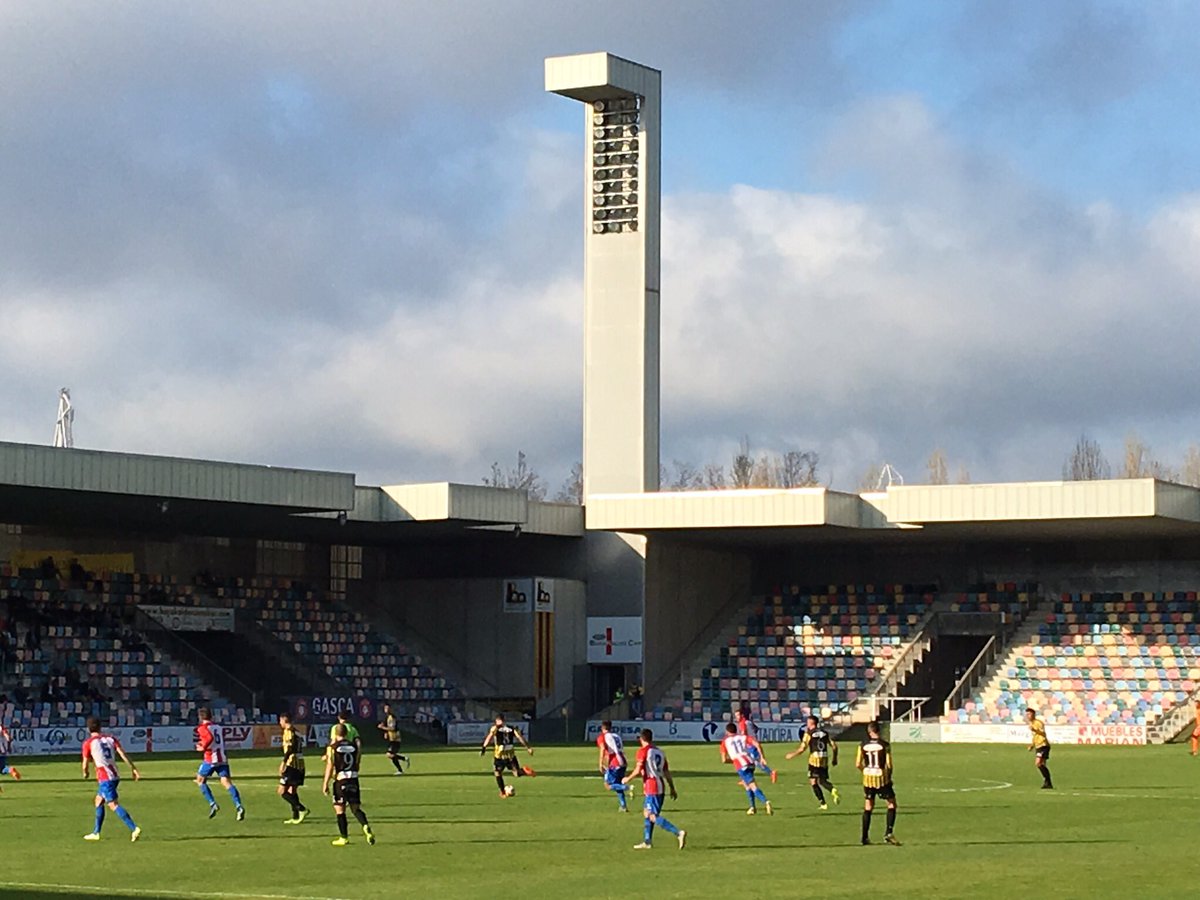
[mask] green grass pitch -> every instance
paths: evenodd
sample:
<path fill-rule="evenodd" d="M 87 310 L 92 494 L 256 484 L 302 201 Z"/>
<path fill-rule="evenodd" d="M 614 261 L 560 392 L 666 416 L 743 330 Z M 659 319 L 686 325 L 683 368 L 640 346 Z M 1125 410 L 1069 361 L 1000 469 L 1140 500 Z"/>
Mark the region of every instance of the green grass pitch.
<path fill-rule="evenodd" d="M 235 756 L 232 766 L 249 814 L 238 824 L 226 792 L 214 786 L 223 810 L 211 821 L 194 784 L 195 756 L 142 756 L 143 781 L 123 780 L 122 801 L 144 831 L 137 845 L 110 812 L 99 844 L 81 840 L 92 825 L 93 783 L 82 781 L 77 762 L 16 759 L 25 779 L 3 779 L 0 813 L 3 858 L 0 897 L 358 898 L 519 896 L 524 897 L 706 897 L 729 890 L 752 897 L 860 897 L 865 891 L 891 897 L 1024 897 L 1191 896 L 1200 764 L 1182 747 L 1055 747 L 1052 760 L 1056 791 L 1042 791 L 1029 753 L 1017 746 L 896 745 L 899 848 L 883 845 L 883 814 L 877 811 L 869 847 L 859 846 L 861 798 L 850 745 L 832 774 L 843 802 L 820 813 L 808 786 L 802 758 L 784 763 L 782 747 L 768 747 L 768 758 L 781 766 L 779 782 L 762 784 L 777 814 L 745 816 L 745 796 L 714 746 L 664 745 L 681 795 L 664 812 L 688 833 L 688 847 L 680 852 L 671 836 L 659 832 L 649 853 L 631 849 L 641 838 L 640 805 L 624 816 L 597 776 L 594 747 L 543 746 L 530 761 L 540 775 L 519 780 L 515 799 L 498 798 L 487 760 L 472 749 L 414 749 L 411 773 L 395 778 L 382 754 L 372 749 L 364 763 L 363 802 L 379 841 L 369 848 L 352 819 L 350 847 L 332 847 L 336 822 L 313 774 L 301 795 L 314 814 L 302 826 L 283 826 L 288 807 L 275 796 L 275 756 Z"/>

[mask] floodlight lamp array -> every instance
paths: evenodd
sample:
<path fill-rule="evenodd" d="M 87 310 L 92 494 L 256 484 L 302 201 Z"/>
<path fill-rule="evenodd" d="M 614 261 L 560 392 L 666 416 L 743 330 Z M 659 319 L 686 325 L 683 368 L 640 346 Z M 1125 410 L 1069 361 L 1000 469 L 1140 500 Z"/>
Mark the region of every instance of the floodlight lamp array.
<path fill-rule="evenodd" d="M 592 160 L 592 229 L 595 234 L 634 232 L 638 231 L 639 199 L 639 135 L 641 96 L 603 98 L 592 103 L 591 136 Z"/>

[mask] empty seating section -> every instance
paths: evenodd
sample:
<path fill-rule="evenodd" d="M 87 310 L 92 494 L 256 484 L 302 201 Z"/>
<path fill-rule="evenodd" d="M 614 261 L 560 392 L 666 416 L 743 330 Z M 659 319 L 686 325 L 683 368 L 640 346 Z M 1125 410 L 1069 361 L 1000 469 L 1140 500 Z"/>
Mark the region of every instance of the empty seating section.
<path fill-rule="evenodd" d="M 1019 722 L 1026 707 L 1036 708 L 1047 722 L 1055 724 L 1148 724 L 1173 707 L 1188 702 L 1200 679 L 1200 635 L 1196 634 L 1197 594 L 1193 592 L 1065 593 L 1037 619 L 1036 630 L 1027 627 L 1020 634 L 1029 636 L 1014 645 L 980 692 L 947 718 L 956 722 Z"/>
<path fill-rule="evenodd" d="M 232 607 L 257 621 L 312 666 L 318 667 L 353 693 L 391 700 L 399 714 L 450 721 L 462 716 L 460 691 L 394 640 L 313 589 L 286 578 L 198 578 L 195 584 L 160 575 L 104 573 L 73 582 L 60 578 L 44 578 L 39 571 L 0 567 L 0 620 L 8 598 L 9 617 L 19 619 L 20 639 L 14 632 L 5 670 L 0 670 L 0 691 L 23 699 L 15 724 L 82 724 L 88 715 L 99 714 L 120 725 L 172 724 L 192 719 L 199 701 L 221 710 L 221 721 L 237 724 L 252 720 L 255 714 L 234 708 L 177 663 L 137 639 L 139 649 L 131 651 L 127 624 L 139 603 Z M 78 661 L 69 686 L 50 661 L 60 652 Z M 76 682 L 75 671 L 86 681 L 87 693 L 104 695 L 108 701 L 78 701 L 85 689 Z M 26 633 L 36 626 L 41 649 L 26 648 Z M 63 696 L 41 702 L 47 682 Z"/>
<path fill-rule="evenodd" d="M 1009 622 L 1021 622 L 1027 614 L 1032 600 L 1037 596 L 1038 585 L 1009 583 L 990 583 L 974 585 L 963 591 L 943 594 L 942 598 L 948 600 L 947 612 L 980 613 L 994 613 L 1004 615 Z"/>
<path fill-rule="evenodd" d="M 794 586 L 779 589 L 740 627 L 737 635 L 684 690 L 679 708 L 656 708 L 656 716 L 690 719 L 725 718 L 732 707 L 748 706 L 754 718 L 768 722 L 800 719 L 814 709 L 847 707 L 866 691 L 908 641 L 935 598 L 932 590 L 896 585 L 838 586 L 809 590 Z"/>
<path fill-rule="evenodd" d="M 260 623 L 287 644 L 309 664 L 316 666 L 355 692 L 372 697 L 388 698 L 401 714 L 434 716 L 445 722 L 461 717 L 461 692 L 438 673 L 433 672 L 401 644 L 373 628 L 358 614 L 344 609 L 315 590 L 286 579 L 236 579 L 208 589 L 216 601 L 252 612 Z M 213 601 L 198 593 L 192 601 L 199 605 Z"/>
<path fill-rule="evenodd" d="M 192 673 L 145 644 L 142 638 L 126 626 L 127 616 L 138 596 L 135 576 L 117 575 L 90 578 L 84 588 L 58 578 L 44 578 L 35 570 L 0 569 L 0 606 L 6 615 L 9 638 L 1 690 L 9 698 L 0 711 L 0 720 L 17 726 L 82 725 L 91 714 L 121 727 L 172 724 L 193 719 L 199 701 L 218 709 L 224 721 L 237 724 L 247 721 L 247 714 L 219 698 Z"/>

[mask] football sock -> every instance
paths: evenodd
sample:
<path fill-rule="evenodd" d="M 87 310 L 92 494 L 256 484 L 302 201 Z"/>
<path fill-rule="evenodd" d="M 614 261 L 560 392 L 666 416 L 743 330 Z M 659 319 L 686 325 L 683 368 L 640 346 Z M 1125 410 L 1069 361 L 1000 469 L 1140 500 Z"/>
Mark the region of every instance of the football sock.
<path fill-rule="evenodd" d="M 360 825 L 365 826 L 369 824 L 367 816 L 361 808 L 352 809 L 353 814 Z"/>
<path fill-rule="evenodd" d="M 94 829 L 95 833 L 100 833 L 105 817 L 105 807 L 101 805 L 95 808 L 95 822 Z"/>
<path fill-rule="evenodd" d="M 755 806 L 755 791 L 747 789 L 746 792 L 748 797 L 749 807 L 754 810 Z"/>
<path fill-rule="evenodd" d="M 400 757 L 394 756 L 390 758 L 393 765 L 397 772 L 402 772 Z"/>
<path fill-rule="evenodd" d="M 754 795 L 758 801 L 765 803 L 767 802 L 767 799 L 759 787 L 754 790 Z"/>
<path fill-rule="evenodd" d="M 503 776 L 497 775 L 495 779 L 500 791 L 503 792 L 505 789 L 505 782 Z"/>
<path fill-rule="evenodd" d="M 338 813 L 336 817 L 339 833 L 342 838 L 348 838 L 348 827 L 347 818 L 344 812 L 342 813 Z"/>
<path fill-rule="evenodd" d="M 1191 751 L 1192 755 L 1196 755 L 1199 750 L 1200 752 L 1200 737 L 1192 736 L 1190 740 L 1191 747 Z"/>
<path fill-rule="evenodd" d="M 203 797 L 207 802 L 211 806 L 215 804 L 215 799 L 211 790 L 211 789 L 207 783 L 202 783 L 198 786 Z"/>
<path fill-rule="evenodd" d="M 136 825 L 123 806 L 118 805 L 114 811 L 124 824 L 132 831 L 136 828 Z"/>
<path fill-rule="evenodd" d="M 764 762 L 760 760 L 758 764 L 758 768 L 769 777 L 772 773 L 772 769 Z"/>
<path fill-rule="evenodd" d="M 240 808 L 242 804 L 237 787 L 231 783 L 227 789 L 236 806 Z"/>
<path fill-rule="evenodd" d="M 676 835 L 679 833 L 679 829 L 663 817 L 659 816 L 658 815 L 656 825 L 669 833 Z"/>
<path fill-rule="evenodd" d="M 891 807 L 887 809 L 886 816 L 886 833 L 890 835 L 893 831 L 896 817 L 896 807 Z"/>
<path fill-rule="evenodd" d="M 862 814 L 862 841 L 867 841 L 869 835 L 872 812 L 865 809 Z"/>
<path fill-rule="evenodd" d="M 283 796 L 284 801 L 288 803 L 292 810 L 293 818 L 298 818 L 299 814 L 303 807 L 300 802 L 297 794 L 285 793 Z"/>
<path fill-rule="evenodd" d="M 1041 769 L 1045 785 L 1052 785 L 1051 775 L 1048 766 L 1042 766 Z"/>
<path fill-rule="evenodd" d="M 643 838 L 643 842 L 649 844 L 652 840 L 652 835 L 654 827 L 654 824 L 649 818 L 644 819 Z"/>
<path fill-rule="evenodd" d="M 627 808 L 627 804 L 625 786 L 617 785 L 613 787 L 617 794 L 620 808 L 625 809 Z"/>
<path fill-rule="evenodd" d="M 820 804 L 825 804 L 825 798 L 823 793 L 819 784 L 815 784 L 811 787 L 816 798 Z"/>

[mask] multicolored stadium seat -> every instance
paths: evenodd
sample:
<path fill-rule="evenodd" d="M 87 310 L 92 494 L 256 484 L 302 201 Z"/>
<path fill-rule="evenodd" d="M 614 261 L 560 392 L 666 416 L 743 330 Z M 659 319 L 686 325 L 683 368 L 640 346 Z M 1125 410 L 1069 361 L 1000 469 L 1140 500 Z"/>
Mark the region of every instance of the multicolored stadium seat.
<path fill-rule="evenodd" d="M 659 706 L 652 711 L 655 718 L 720 719 L 727 716 L 731 707 L 748 706 L 753 717 L 764 722 L 798 720 L 814 709 L 847 707 L 862 695 L 909 640 L 936 597 L 931 588 L 902 585 L 853 585 L 806 589 L 794 585 L 778 589 L 739 627 L 738 634 L 712 658 L 708 667 L 685 688 L 678 706 Z"/>
<path fill-rule="evenodd" d="M 309 666 L 318 667 L 353 693 L 390 700 L 399 715 L 439 719 L 444 723 L 462 718 L 462 692 L 441 674 L 434 672 L 402 644 L 371 626 L 360 614 L 346 609 L 319 591 L 294 579 L 262 577 L 258 578 L 236 578 L 195 588 L 180 596 L 179 601 L 191 605 L 225 605 L 254 614 L 255 620 L 295 651 Z"/>
<path fill-rule="evenodd" d="M 1200 637 L 1193 626 L 1198 608 L 1196 592 L 1065 593 L 1020 633 L 985 685 L 960 709 L 952 710 L 946 722 L 1020 722 L 1025 707 L 1034 707 L 1048 724 L 1149 724 L 1178 704 L 1187 704 L 1200 679 Z"/>
<path fill-rule="evenodd" d="M 121 725 L 175 724 L 193 719 L 196 706 L 205 701 L 226 723 L 239 724 L 264 718 L 255 710 L 241 710 L 222 698 L 183 665 L 150 646 L 133 651 L 122 646 L 120 631 L 140 603 L 194 606 L 226 606 L 248 613 L 310 665 L 319 668 L 346 687 L 347 693 L 388 699 L 399 714 L 448 722 L 462 717 L 462 693 L 400 644 L 316 590 L 288 578 L 197 579 L 195 583 L 183 583 L 174 577 L 136 573 L 100 573 L 79 584 L 60 578 L 43 578 L 37 570 L 15 570 L 0 566 L 0 603 L 8 596 L 46 621 L 65 624 L 43 625 L 42 651 L 18 648 L 9 662 L 9 682 L 33 700 L 20 705 L 31 722 L 14 719 L 14 724 L 80 724 L 94 713 Z M 62 650 L 78 656 L 80 670 L 89 683 L 112 701 L 86 705 L 79 701 L 39 702 L 44 683 L 54 675 L 46 662 L 47 654 Z"/>
<path fill-rule="evenodd" d="M 132 591 L 111 591 L 111 583 L 92 578 L 85 589 L 58 578 L 43 578 L 34 570 L 0 570 L 0 583 L 6 615 L 20 617 L 19 627 L 12 630 L 21 637 L 7 650 L 2 692 L 10 698 L 0 711 L 0 720 L 21 727 L 81 725 L 93 714 L 118 726 L 143 726 L 173 724 L 194 719 L 196 707 L 205 701 L 230 724 L 242 724 L 253 719 L 254 711 L 240 709 L 221 698 L 192 671 L 148 645 L 122 622 L 132 604 Z M 119 586 L 133 584 L 127 579 L 116 579 Z M 18 695 L 28 698 L 23 703 L 15 702 Z"/>

